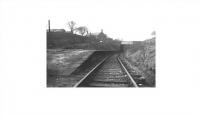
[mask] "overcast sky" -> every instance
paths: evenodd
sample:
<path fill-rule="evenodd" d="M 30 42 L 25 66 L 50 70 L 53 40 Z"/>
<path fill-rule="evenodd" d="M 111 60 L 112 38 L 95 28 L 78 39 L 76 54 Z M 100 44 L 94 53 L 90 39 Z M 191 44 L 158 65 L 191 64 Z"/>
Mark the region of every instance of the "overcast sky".
<path fill-rule="evenodd" d="M 2 15 L 1 21 L 3 26 L 6 26 L 8 29 L 16 27 L 19 31 L 20 26 L 22 29 L 26 28 L 30 28 L 40 33 L 43 32 L 43 28 L 48 29 L 48 19 L 52 20 L 51 21 L 51 28 L 63 28 L 67 30 L 67 22 L 72 20 L 76 22 L 78 26 L 84 26 L 88 27 L 89 31 L 93 33 L 99 32 L 102 28 L 109 37 L 132 41 L 137 40 L 144 40 L 150 38 L 152 31 L 156 30 L 158 37 L 162 29 L 166 29 L 165 33 L 173 30 L 176 32 L 179 30 L 188 32 L 185 27 L 191 25 L 197 25 L 193 22 L 199 22 L 199 8 L 198 1 L 192 0 L 151 0 L 98 0 L 5 0 L 1 0 L 0 7 L 0 11 Z M 181 34 L 185 34 L 183 31 Z"/>
<path fill-rule="evenodd" d="M 62 0 L 64 1 L 54 2 L 47 2 L 48 7 L 46 7 L 48 12 L 48 17 L 51 21 L 51 27 L 54 28 L 63 28 L 67 30 L 67 22 L 71 20 L 75 21 L 77 24 L 77 26 L 87 26 L 90 32 L 100 32 L 101 29 L 105 30 L 104 31 L 109 37 L 122 39 L 125 40 L 142 40 L 146 39 L 150 37 L 152 31 L 156 30 L 156 22 L 155 24 L 156 12 L 155 14 L 156 5 L 155 3 L 151 3 L 147 1 L 135 2 L 131 0 L 71 0 L 66 1 Z"/>

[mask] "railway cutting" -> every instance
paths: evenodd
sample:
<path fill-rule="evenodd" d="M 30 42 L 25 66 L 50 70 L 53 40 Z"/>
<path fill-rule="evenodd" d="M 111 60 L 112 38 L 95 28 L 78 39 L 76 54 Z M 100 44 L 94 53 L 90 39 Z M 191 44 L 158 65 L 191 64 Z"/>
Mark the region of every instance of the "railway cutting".
<path fill-rule="evenodd" d="M 137 85 L 132 78 L 123 65 L 118 57 L 119 55 L 117 54 L 115 54 L 105 59 L 96 67 L 81 80 L 74 86 L 76 87 L 137 87 Z"/>

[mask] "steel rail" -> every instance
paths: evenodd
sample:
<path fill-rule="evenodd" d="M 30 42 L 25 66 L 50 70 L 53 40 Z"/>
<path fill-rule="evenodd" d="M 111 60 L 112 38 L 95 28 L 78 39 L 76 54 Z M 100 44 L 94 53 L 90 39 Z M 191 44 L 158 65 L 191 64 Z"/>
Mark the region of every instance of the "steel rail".
<path fill-rule="evenodd" d="M 125 67 L 121 61 L 119 57 L 118 56 L 118 60 L 126 73 L 131 81 L 135 87 L 139 87 L 138 86 L 130 74 Z"/>
<path fill-rule="evenodd" d="M 108 56 L 105 58 L 99 63 L 88 73 L 78 82 L 72 87 L 78 87 L 90 74 L 99 66 L 110 56 Z"/>

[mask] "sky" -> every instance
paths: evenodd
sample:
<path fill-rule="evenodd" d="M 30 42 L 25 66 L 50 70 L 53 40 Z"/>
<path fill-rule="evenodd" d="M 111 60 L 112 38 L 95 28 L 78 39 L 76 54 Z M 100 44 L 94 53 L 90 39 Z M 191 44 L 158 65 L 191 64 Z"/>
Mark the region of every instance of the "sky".
<path fill-rule="evenodd" d="M 46 7 L 46 11 L 48 11 L 48 17 L 51 21 L 51 28 L 63 28 L 69 30 L 67 26 L 67 22 L 72 20 L 76 22 L 77 26 L 84 26 L 88 27 L 89 31 L 93 33 L 100 32 L 101 28 L 109 37 L 116 39 L 121 39 L 126 41 L 143 40 L 147 39 L 151 37 L 151 32 L 156 30 L 156 21 L 155 23 L 156 14 L 155 10 L 156 10 L 155 4 L 147 1 L 143 1 L 139 2 L 140 1 L 124 0 L 97 0 L 71 0 L 67 0 L 69 1 L 49 2 L 46 3 L 48 7 Z"/>
<path fill-rule="evenodd" d="M 63 28 L 68 31 L 67 23 L 72 20 L 76 22 L 77 26 L 85 26 L 89 28 L 89 32 L 95 33 L 100 32 L 102 28 L 104 32 L 110 37 L 116 39 L 121 39 L 125 41 L 140 41 L 151 38 L 151 33 L 156 30 L 156 38 L 160 34 L 165 31 L 166 32 L 174 30 L 176 33 L 176 30 L 187 31 L 184 27 L 196 24 L 191 22 L 198 22 L 199 17 L 199 13 L 196 12 L 200 10 L 199 9 L 198 1 L 192 0 L 150 0 L 152 1 L 146 0 L 1 0 L 0 7 L 0 11 L 2 15 L 0 19 L 4 23 L 0 24 L 10 29 L 11 28 L 15 28 L 19 29 L 21 26 L 22 30 L 25 28 L 31 28 L 39 33 L 44 33 L 48 27 L 48 20 L 51 19 L 51 28 Z"/>

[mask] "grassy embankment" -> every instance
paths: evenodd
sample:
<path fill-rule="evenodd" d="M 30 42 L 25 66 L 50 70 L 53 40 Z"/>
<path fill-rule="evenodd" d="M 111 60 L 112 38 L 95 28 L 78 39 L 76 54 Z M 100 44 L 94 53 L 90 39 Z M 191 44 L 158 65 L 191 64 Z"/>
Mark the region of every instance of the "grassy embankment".
<path fill-rule="evenodd" d="M 155 38 L 150 39 L 146 40 L 141 43 L 143 47 L 139 49 L 135 52 L 133 49 L 129 49 L 127 52 L 126 56 L 129 61 L 133 67 L 137 67 L 139 72 L 143 75 L 143 78 L 144 76 L 146 81 L 149 85 L 150 86 L 155 86 L 155 69 L 156 71 L 155 66 Z"/>
<path fill-rule="evenodd" d="M 51 49 L 50 51 L 50 48 L 47 52 L 47 86 L 50 87 L 55 86 L 56 79 L 68 76 L 70 74 L 79 66 L 93 53 L 93 51 L 87 50 L 66 50 L 58 49 L 60 50 Z"/>
<path fill-rule="evenodd" d="M 94 50 L 119 50 L 120 46 L 120 41 L 116 40 L 114 40 L 111 38 L 98 38 L 94 36 L 87 36 L 87 37 L 74 34 L 63 32 L 47 32 L 47 49 L 77 49 Z"/>
<path fill-rule="evenodd" d="M 69 75 L 89 57 L 94 52 L 90 50 L 119 50 L 120 42 L 121 41 L 114 40 L 110 38 L 98 38 L 94 36 L 87 36 L 87 37 L 69 33 L 63 32 L 47 32 L 47 85 L 48 87 L 55 86 L 56 79 L 63 78 Z"/>

